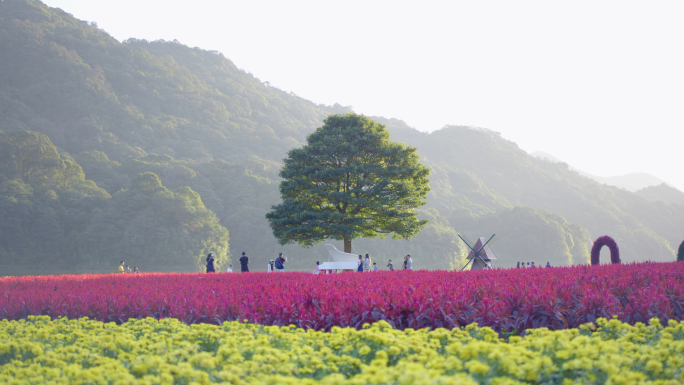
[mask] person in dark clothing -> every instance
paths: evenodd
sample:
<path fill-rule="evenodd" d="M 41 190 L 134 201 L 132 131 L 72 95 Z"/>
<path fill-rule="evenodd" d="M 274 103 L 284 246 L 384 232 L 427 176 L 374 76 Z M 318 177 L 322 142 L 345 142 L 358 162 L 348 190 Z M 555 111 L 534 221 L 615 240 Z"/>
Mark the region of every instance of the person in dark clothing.
<path fill-rule="evenodd" d="M 283 253 L 279 253 L 279 255 L 276 259 L 274 263 L 274 266 L 276 270 L 276 272 L 284 272 L 285 270 L 285 264 L 287 261 L 287 257 L 284 256 Z"/>
<path fill-rule="evenodd" d="M 248 266 L 249 262 L 249 258 L 246 256 L 245 252 L 242 252 L 242 256 L 239 260 L 239 261 L 241 265 L 241 272 L 249 272 L 249 268 Z"/>
<path fill-rule="evenodd" d="M 357 272 L 363 272 L 364 270 L 364 265 L 363 256 L 361 255 L 359 255 L 358 263 Z"/>
<path fill-rule="evenodd" d="M 394 271 L 394 268 L 392 260 L 389 260 L 389 262 L 387 266 L 388 267 L 390 271 Z"/>
<path fill-rule="evenodd" d="M 215 273 L 215 269 L 214 262 L 215 261 L 213 253 L 209 253 L 206 259 L 206 272 L 209 273 Z"/>

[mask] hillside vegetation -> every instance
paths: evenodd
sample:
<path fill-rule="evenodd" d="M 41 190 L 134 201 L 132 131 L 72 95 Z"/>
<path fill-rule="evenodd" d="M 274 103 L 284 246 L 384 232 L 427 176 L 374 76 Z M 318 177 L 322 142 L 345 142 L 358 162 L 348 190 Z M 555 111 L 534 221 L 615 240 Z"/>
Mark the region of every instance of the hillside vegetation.
<path fill-rule="evenodd" d="M 218 254 L 221 269 L 244 250 L 252 259 L 252 270 L 265 270 L 267 261 L 282 251 L 290 257 L 288 269 L 313 269 L 316 261 L 328 256 L 321 244 L 308 249 L 293 245 L 279 247 L 263 215 L 279 202 L 278 175 L 287 151 L 302 144 L 328 114 L 350 112 L 350 107 L 319 105 L 264 84 L 217 52 L 191 48 L 177 42 L 134 40 L 119 42 L 103 31 L 62 11 L 32 0 L 5 0 L 0 3 L 0 146 L 0 197 L 2 216 L 0 263 L 29 273 L 39 268 L 112 271 L 121 259 L 147 270 L 196 270 L 209 249 Z M 599 184 L 568 169 L 567 165 L 535 159 L 496 133 L 487 130 L 452 126 L 427 135 L 395 119 L 375 118 L 389 128 L 391 139 L 416 146 L 422 162 L 432 168 L 430 195 L 419 217 L 430 219 L 429 226 L 413 240 L 361 239 L 354 242 L 354 253 L 370 253 L 382 267 L 390 257 L 397 263 L 406 253 L 413 255 L 416 268 L 450 268 L 458 266 L 466 252 L 456 233 L 473 238 L 497 233 L 500 241 L 495 244 L 499 266 L 512 266 L 519 260 L 564 264 L 587 263 L 590 240 L 606 233 L 616 238 L 624 260 L 674 260 L 674 250 L 684 237 L 684 204 L 650 200 L 633 193 Z"/>
<path fill-rule="evenodd" d="M 392 139 L 406 142 L 418 147 L 419 153 L 436 165 L 466 170 L 477 183 L 465 183 L 456 177 L 437 174 L 443 188 L 443 194 L 474 196 L 489 203 L 487 207 L 498 212 L 503 205 L 502 199 L 506 200 L 509 206 L 528 206 L 549 211 L 562 216 L 568 221 L 578 224 L 588 231 L 592 239 L 604 234 L 610 234 L 619 244 L 624 261 L 647 260 L 672 260 L 676 248 L 684 236 L 684 205 L 664 201 L 652 202 L 634 193 L 616 187 L 600 184 L 569 169 L 568 165 L 540 159 L 529 155 L 514 143 L 503 138 L 498 133 L 488 130 L 457 126 L 450 126 L 429 134 L 421 133 L 396 120 L 384 120 L 393 134 Z M 487 212 L 475 205 L 451 208 L 445 205 L 444 210 L 440 209 L 440 213 L 450 219 L 450 223 L 457 226 L 463 216 L 477 216 Z M 473 191 L 475 184 L 480 193 Z"/>
<path fill-rule="evenodd" d="M 675 188 L 668 185 L 664 183 L 656 186 L 649 186 L 644 188 L 637 191 L 636 194 L 645 198 L 652 201 L 658 201 L 658 200 L 670 203 L 676 203 L 684 205 L 684 193 Z"/>

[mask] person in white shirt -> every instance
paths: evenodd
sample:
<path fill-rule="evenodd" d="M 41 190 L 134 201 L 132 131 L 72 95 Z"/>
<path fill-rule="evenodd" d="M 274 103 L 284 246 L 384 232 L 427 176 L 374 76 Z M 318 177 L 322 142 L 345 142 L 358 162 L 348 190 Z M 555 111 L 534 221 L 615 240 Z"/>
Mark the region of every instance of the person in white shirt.
<path fill-rule="evenodd" d="M 408 259 L 407 257 L 407 270 L 412 270 L 412 260 L 410 255 L 407 255 Z"/>
<path fill-rule="evenodd" d="M 268 264 L 267 268 L 267 272 L 270 273 L 275 271 L 274 265 L 275 261 L 272 259 L 271 259 Z"/>
<path fill-rule="evenodd" d="M 226 272 L 228 273 L 232 273 L 233 272 L 232 269 L 232 265 L 231 265 L 227 268 Z"/>

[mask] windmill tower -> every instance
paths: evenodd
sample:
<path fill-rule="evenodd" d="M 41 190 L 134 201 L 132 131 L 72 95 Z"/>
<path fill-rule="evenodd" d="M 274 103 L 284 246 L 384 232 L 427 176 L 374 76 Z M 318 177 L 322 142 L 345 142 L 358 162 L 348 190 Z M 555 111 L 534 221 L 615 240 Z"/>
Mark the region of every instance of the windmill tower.
<path fill-rule="evenodd" d="M 494 234 L 487 240 L 483 237 L 478 238 L 477 242 L 472 247 L 460 234 L 459 237 L 467 246 L 471 250 L 467 257 L 467 262 L 461 269 L 461 271 L 466 269 L 470 265 L 470 270 L 475 270 L 492 269 L 492 260 L 498 260 L 497 256 L 489 245 L 489 244 L 495 236 Z"/>

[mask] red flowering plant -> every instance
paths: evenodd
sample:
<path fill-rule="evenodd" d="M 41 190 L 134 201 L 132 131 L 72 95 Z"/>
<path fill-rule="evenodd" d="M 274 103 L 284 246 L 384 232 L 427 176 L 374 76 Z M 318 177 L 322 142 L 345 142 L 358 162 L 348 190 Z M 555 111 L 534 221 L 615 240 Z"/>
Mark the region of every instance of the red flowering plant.
<path fill-rule="evenodd" d="M 397 328 L 454 328 L 477 322 L 481 326 L 489 326 L 502 333 L 540 327 L 553 329 L 572 328 L 600 317 L 616 317 L 631 324 L 657 316 L 663 323 L 670 319 L 682 320 L 684 304 L 684 264 L 674 262 L 565 267 L 549 269 L 507 269 L 463 272 L 445 271 L 380 272 L 371 274 L 323 274 L 295 273 L 272 274 L 260 273 L 240 274 L 162 273 L 9 277 L 0 279 L 0 319 L 23 319 L 30 315 L 76 318 L 87 317 L 107 322 L 123 323 L 130 319 L 174 317 L 188 324 L 213 323 L 236 320 L 268 325 L 294 325 L 305 329 L 328 330 L 334 325 L 361 328 L 363 324 L 384 320 Z"/>

